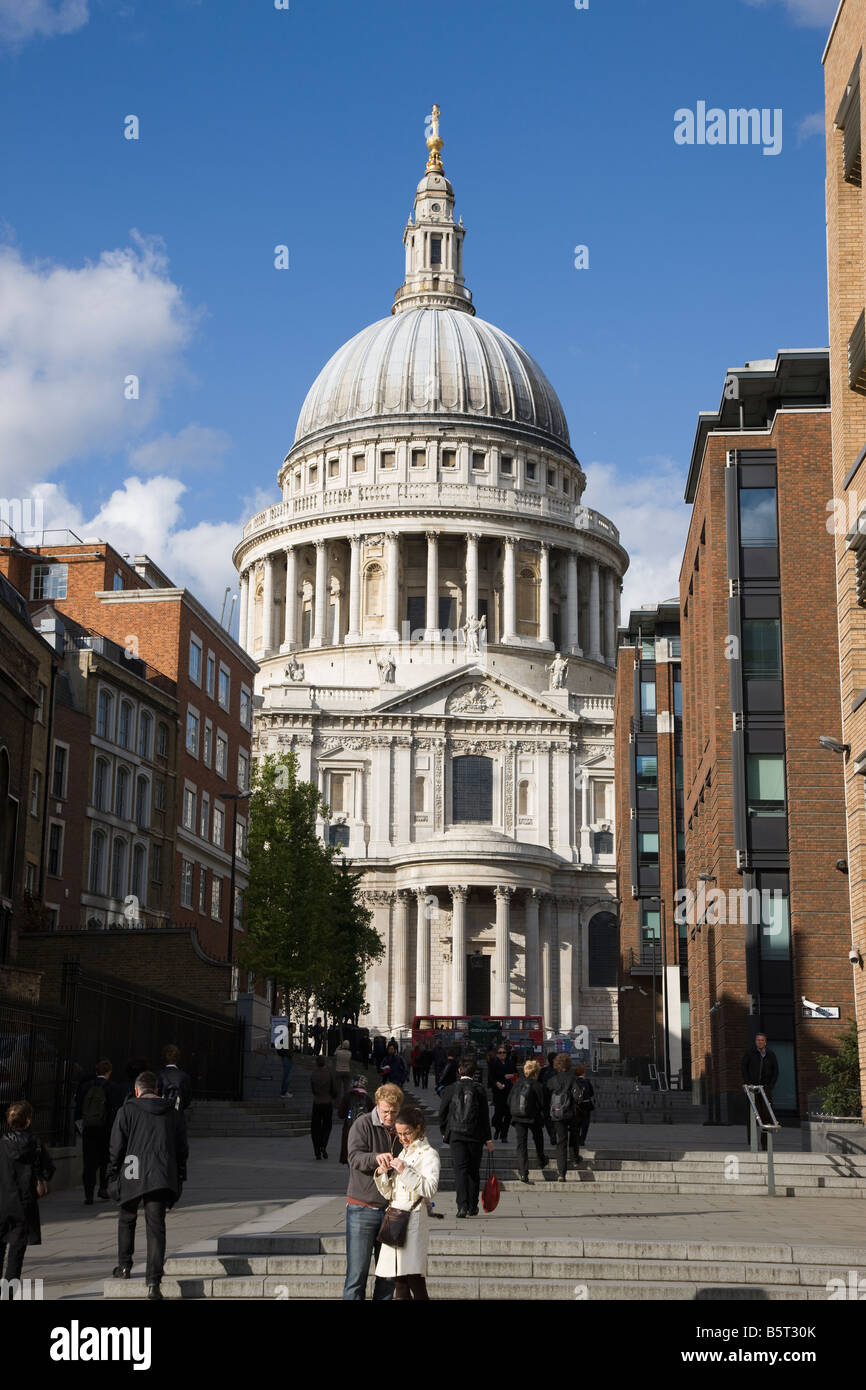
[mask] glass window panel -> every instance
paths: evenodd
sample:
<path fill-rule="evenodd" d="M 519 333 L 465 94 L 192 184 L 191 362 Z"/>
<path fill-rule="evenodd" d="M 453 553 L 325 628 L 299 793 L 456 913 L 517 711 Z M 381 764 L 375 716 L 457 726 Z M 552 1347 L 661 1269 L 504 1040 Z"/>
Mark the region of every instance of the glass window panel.
<path fill-rule="evenodd" d="M 781 651 L 780 620 L 776 618 L 744 619 L 742 626 L 743 658 L 743 671 L 746 678 L 781 679 Z"/>
<path fill-rule="evenodd" d="M 740 538 L 742 547 L 763 546 L 777 546 L 776 488 L 740 489 Z"/>
<path fill-rule="evenodd" d="M 750 815 L 785 815 L 785 805 L 784 758 L 774 754 L 752 754 L 747 756 L 747 779 L 748 809 Z"/>
<path fill-rule="evenodd" d="M 655 789 L 657 785 L 657 755 L 636 755 L 636 781 L 639 789 Z"/>
<path fill-rule="evenodd" d="M 641 682 L 640 690 L 641 710 L 641 714 L 649 716 L 654 716 L 656 712 L 656 687 L 655 682 Z"/>
<path fill-rule="evenodd" d="M 470 822 L 492 823 L 492 783 L 493 765 L 491 760 L 484 757 L 466 756 L 453 759 L 452 771 L 453 823 Z"/>
<path fill-rule="evenodd" d="M 787 895 L 779 891 L 778 893 L 766 892 L 761 894 L 761 912 L 760 955 L 765 960 L 790 960 L 791 948 L 789 913 L 789 903 Z"/>

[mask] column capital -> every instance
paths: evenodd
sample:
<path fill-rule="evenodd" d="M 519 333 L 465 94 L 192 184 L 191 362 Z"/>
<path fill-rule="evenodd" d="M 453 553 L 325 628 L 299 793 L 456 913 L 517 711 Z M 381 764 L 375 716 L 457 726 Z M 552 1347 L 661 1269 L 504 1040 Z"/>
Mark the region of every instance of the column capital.
<path fill-rule="evenodd" d="M 539 549 L 542 553 L 551 551 L 551 542 L 544 540 L 538 542 Z"/>
<path fill-rule="evenodd" d="M 429 893 L 428 887 L 425 885 L 414 885 L 411 891 L 419 898 L 426 898 Z"/>
<path fill-rule="evenodd" d="M 540 906 L 551 896 L 547 890 L 533 888 L 527 890 L 527 899 L 532 901 Z"/>
<path fill-rule="evenodd" d="M 434 529 L 425 529 L 425 535 L 428 542 L 437 543 L 441 533 L 441 531 Z"/>
<path fill-rule="evenodd" d="M 320 550 L 326 546 L 327 542 L 324 538 L 314 540 L 314 544 L 317 550 Z"/>
<path fill-rule="evenodd" d="M 296 540 L 284 544 L 283 549 L 286 555 L 292 554 L 296 548 L 297 544 Z"/>
<path fill-rule="evenodd" d="M 465 536 L 467 540 L 477 544 L 480 539 L 480 533 L 472 531 L 465 532 Z"/>
<path fill-rule="evenodd" d="M 394 890 L 393 895 L 394 902 L 399 905 L 407 905 L 412 891 L 404 887 L 400 887 Z"/>
<path fill-rule="evenodd" d="M 392 530 L 384 532 L 385 539 L 389 542 L 393 543 L 399 540 L 400 533 Z"/>
<path fill-rule="evenodd" d="M 504 537 L 506 547 L 514 547 L 518 543 L 516 538 L 512 535 L 508 534 Z"/>
<path fill-rule="evenodd" d="M 464 885 L 448 885 L 448 890 L 453 900 L 458 900 L 465 901 L 468 895 L 469 888 Z"/>
<path fill-rule="evenodd" d="M 512 885 L 496 885 L 494 889 L 495 897 L 500 900 L 510 901 L 513 895 L 515 890 Z"/>

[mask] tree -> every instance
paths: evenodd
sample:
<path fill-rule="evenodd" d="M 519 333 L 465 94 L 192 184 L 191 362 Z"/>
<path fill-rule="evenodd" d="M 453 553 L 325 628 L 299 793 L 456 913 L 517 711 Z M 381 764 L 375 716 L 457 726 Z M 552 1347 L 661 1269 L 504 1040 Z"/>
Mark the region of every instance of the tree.
<path fill-rule="evenodd" d="M 370 964 L 383 956 L 384 947 L 376 930 L 370 925 L 373 914 L 358 901 L 358 890 L 362 876 L 351 871 L 346 860 L 332 861 L 331 912 L 328 945 L 324 956 L 326 967 L 316 991 L 317 1001 L 334 1017 L 352 1016 L 356 1021 L 363 1007 L 366 972 Z"/>
<path fill-rule="evenodd" d="M 841 1117 L 852 1117 L 861 1115 L 860 1079 L 857 1022 L 852 1019 L 847 1029 L 840 1035 L 838 1052 L 832 1056 L 824 1054 L 817 1055 L 817 1066 L 822 1075 L 828 1078 L 827 1084 L 818 1088 L 822 1098 L 822 1113 Z"/>

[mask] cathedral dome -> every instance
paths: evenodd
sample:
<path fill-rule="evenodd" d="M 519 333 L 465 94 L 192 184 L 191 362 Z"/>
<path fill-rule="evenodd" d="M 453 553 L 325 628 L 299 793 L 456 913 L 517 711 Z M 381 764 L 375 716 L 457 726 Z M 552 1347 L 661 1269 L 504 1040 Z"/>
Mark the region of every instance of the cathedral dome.
<path fill-rule="evenodd" d="M 408 306 L 391 316 L 369 325 L 339 349 L 321 371 L 307 394 L 297 425 L 294 444 L 321 431 L 374 418 L 424 416 L 461 417 L 525 430 L 571 450 L 564 410 L 550 382 L 534 359 L 511 336 L 461 307 Z"/>

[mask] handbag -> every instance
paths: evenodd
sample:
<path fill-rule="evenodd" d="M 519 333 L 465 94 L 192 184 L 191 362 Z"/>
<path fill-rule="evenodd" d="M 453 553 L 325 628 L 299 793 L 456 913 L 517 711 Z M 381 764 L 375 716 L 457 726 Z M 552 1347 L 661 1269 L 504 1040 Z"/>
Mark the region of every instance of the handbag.
<path fill-rule="evenodd" d="M 495 1172 L 493 1152 L 488 1149 L 485 1169 L 486 1177 L 481 1195 L 481 1203 L 485 1212 L 491 1212 L 495 1210 L 499 1203 L 501 1192 L 500 1184 Z"/>
<path fill-rule="evenodd" d="M 387 1208 L 377 1236 L 378 1242 L 394 1248 L 401 1248 L 405 1246 L 410 1216 L 425 1198 L 419 1196 L 410 1209 L 404 1210 L 391 1205 Z"/>

